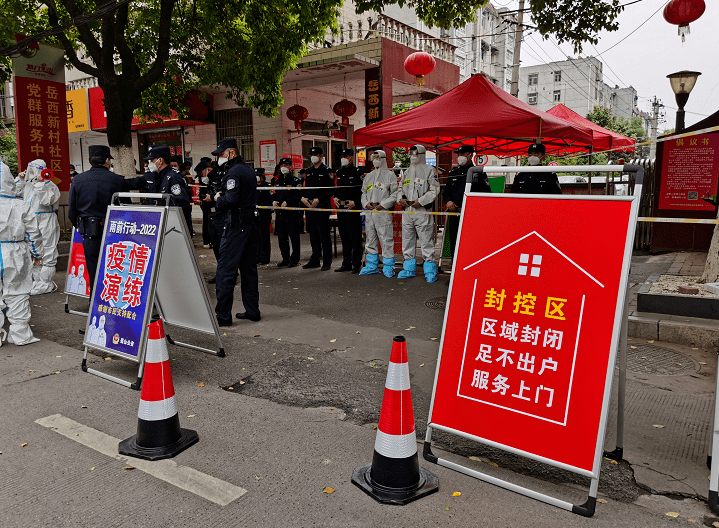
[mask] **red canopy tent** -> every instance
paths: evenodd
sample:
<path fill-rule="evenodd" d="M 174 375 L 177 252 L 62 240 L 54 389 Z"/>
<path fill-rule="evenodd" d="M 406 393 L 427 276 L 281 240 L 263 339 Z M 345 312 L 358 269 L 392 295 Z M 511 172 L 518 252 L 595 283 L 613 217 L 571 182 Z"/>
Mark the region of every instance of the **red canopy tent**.
<path fill-rule="evenodd" d="M 408 146 L 416 143 L 431 146 L 438 151 L 454 150 L 461 144 L 473 145 L 478 152 L 505 157 L 526 153 L 527 147 L 539 138 L 546 147 L 547 153 L 562 154 L 588 152 L 592 144 L 592 134 L 589 129 L 561 119 L 541 111 L 517 99 L 490 82 L 481 75 L 475 75 L 444 95 L 411 110 L 355 131 L 354 144 L 361 147 L 387 146 L 391 147 Z"/>
<path fill-rule="evenodd" d="M 547 113 L 578 125 L 591 129 L 593 137 L 593 151 L 596 152 L 606 150 L 616 149 L 622 147 L 627 147 L 623 150 L 633 150 L 636 141 L 616 132 L 603 128 L 570 109 L 563 104 L 559 104 L 547 111 Z"/>

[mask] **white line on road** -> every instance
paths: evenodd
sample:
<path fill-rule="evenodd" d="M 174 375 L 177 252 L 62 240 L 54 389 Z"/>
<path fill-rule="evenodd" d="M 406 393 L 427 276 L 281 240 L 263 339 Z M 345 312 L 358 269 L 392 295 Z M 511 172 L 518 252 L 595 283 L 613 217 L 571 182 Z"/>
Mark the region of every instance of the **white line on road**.
<path fill-rule="evenodd" d="M 61 413 L 36 420 L 35 422 L 81 444 L 91 448 L 109 457 L 128 462 L 134 467 L 139 470 L 213 502 L 224 507 L 245 494 L 247 490 L 185 466 L 178 466 L 176 462 L 171 460 L 149 461 L 118 454 L 118 439 L 65 417 Z"/>

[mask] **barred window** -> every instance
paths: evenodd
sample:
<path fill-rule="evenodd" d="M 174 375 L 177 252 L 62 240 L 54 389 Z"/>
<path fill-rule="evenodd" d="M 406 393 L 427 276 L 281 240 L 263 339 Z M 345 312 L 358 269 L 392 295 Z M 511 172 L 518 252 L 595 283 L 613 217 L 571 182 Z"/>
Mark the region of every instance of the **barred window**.
<path fill-rule="evenodd" d="M 215 112 L 215 118 L 217 142 L 230 137 L 235 138 L 238 144 L 240 150 L 240 154 L 248 164 L 252 164 L 254 160 L 254 150 L 253 127 L 252 110 L 245 108 L 236 108 L 238 109 L 220 110 Z"/>

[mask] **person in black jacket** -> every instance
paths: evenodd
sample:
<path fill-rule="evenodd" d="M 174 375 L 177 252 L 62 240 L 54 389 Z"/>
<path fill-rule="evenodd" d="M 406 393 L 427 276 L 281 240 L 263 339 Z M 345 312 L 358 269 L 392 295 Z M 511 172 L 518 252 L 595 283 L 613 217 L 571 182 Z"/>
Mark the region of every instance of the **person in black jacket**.
<path fill-rule="evenodd" d="M 278 241 L 282 259 L 277 267 L 294 267 L 298 265 L 300 257 L 300 226 L 298 218 L 302 212 L 291 210 L 275 210 L 275 229 L 278 236 Z M 288 158 L 281 158 L 275 169 L 273 181 L 273 186 L 280 187 L 297 187 L 299 190 L 281 189 L 275 190 L 272 196 L 272 205 L 276 207 L 300 207 L 300 189 L 302 185 L 302 180 L 291 173 L 292 160 Z M 292 245 L 292 251 L 290 254 L 290 241 Z"/>
<path fill-rule="evenodd" d="M 198 180 L 198 197 L 200 201 L 200 206 L 202 213 L 202 233 L 203 247 L 206 249 L 210 248 L 212 242 L 210 234 L 210 211 L 211 207 L 208 201 L 204 201 L 208 194 L 209 174 L 212 170 L 210 164 L 203 159 L 194 169 Z"/>
<path fill-rule="evenodd" d="M 224 225 L 220 247 L 216 278 L 216 290 L 217 302 L 215 310 L 219 326 L 231 326 L 233 298 L 239 268 L 241 293 L 245 311 L 235 315 L 236 319 L 255 321 L 260 320 L 257 262 L 258 240 L 256 199 L 257 191 L 256 177 L 254 171 L 239 154 L 237 143 L 234 138 L 226 138 L 219 143 L 217 149 L 211 153 L 218 156 L 218 164 L 224 171 L 219 190 L 214 197 L 217 209 L 224 219 Z"/>
<path fill-rule="evenodd" d="M 272 220 L 272 210 L 268 209 L 258 209 L 258 229 L 259 239 L 257 261 L 258 264 L 266 265 L 270 263 L 271 255 L 271 247 L 270 228 Z M 262 206 L 272 206 L 272 197 L 270 191 L 257 189 L 257 205 Z M 265 178 L 265 170 L 262 168 L 255 168 L 257 187 L 270 187 Z"/>
<path fill-rule="evenodd" d="M 171 156 L 169 147 L 157 145 L 151 147 L 147 155 L 144 159 L 149 161 L 149 166 L 150 172 L 157 174 L 156 180 L 159 188 L 158 192 L 171 195 L 171 204 L 181 208 L 184 216 L 188 231 L 188 236 L 192 237 L 193 233 L 191 214 L 191 195 L 186 178 L 170 165 Z"/>
<path fill-rule="evenodd" d="M 109 147 L 100 145 L 90 145 L 89 150 L 89 160 L 92 166 L 90 170 L 78 175 L 73 178 L 69 194 L 69 208 L 68 212 L 71 223 L 83 237 L 83 244 L 87 268 L 93 290 L 101 246 L 104 223 L 109 206 L 115 193 L 145 188 L 145 180 L 143 176 L 131 179 L 126 179 L 122 176 L 114 173 L 109 170 L 112 158 Z"/>
<path fill-rule="evenodd" d="M 447 212 L 460 212 L 463 204 L 467 173 L 470 168 L 474 166 L 472 162 L 472 155 L 474 152 L 474 147 L 467 145 L 462 145 L 454 152 L 458 154 L 458 166 L 454 168 L 449 172 L 446 185 L 443 194 L 443 200 L 447 207 Z M 452 215 L 447 217 L 447 228 L 450 239 L 451 254 L 454 258 L 460 216 Z M 492 192 L 485 174 L 481 182 L 472 185 L 471 192 Z"/>
<path fill-rule="evenodd" d="M 329 212 L 311 211 L 316 208 L 324 208 L 328 209 L 331 207 L 330 200 L 334 192 L 334 183 L 332 172 L 324 163 L 324 150 L 320 147 L 311 147 L 310 152 L 312 166 L 307 169 L 306 186 L 302 192 L 302 203 L 308 208 L 306 224 L 312 248 L 312 254 L 308 263 L 302 267 L 306 269 L 319 268 L 322 259 L 321 271 L 327 271 L 331 269 L 332 257 L 332 245 L 331 245 Z M 313 189 L 313 187 L 324 187 L 320 189 Z"/>
<path fill-rule="evenodd" d="M 361 201 L 362 193 L 362 175 L 354 164 L 354 150 L 349 148 L 341 150 L 341 167 L 337 172 L 337 182 L 338 188 L 335 193 L 334 199 L 336 208 L 360 211 L 362 207 Z M 359 273 L 361 267 L 363 250 L 362 243 L 362 219 L 359 213 L 338 213 L 337 218 L 342 245 L 343 259 L 341 267 L 336 269 L 335 272 L 351 271 L 355 274 Z"/>
<path fill-rule="evenodd" d="M 515 177 L 511 188 L 511 193 L 536 194 L 563 194 L 556 173 L 552 172 L 521 172 Z M 529 146 L 528 151 L 528 164 L 531 166 L 539 166 L 545 157 L 546 147 L 538 142 Z"/>

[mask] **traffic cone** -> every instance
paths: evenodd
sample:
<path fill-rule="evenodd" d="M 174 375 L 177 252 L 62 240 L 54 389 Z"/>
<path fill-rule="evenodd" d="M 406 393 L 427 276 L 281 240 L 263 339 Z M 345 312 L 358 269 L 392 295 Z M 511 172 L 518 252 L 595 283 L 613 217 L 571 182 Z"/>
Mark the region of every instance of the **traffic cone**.
<path fill-rule="evenodd" d="M 180 428 L 174 389 L 162 320 L 160 319 L 148 325 L 149 330 L 140 403 L 138 413 L 138 423 L 137 434 L 119 443 L 119 453 L 148 460 L 158 460 L 172 457 L 199 441 L 196 431 Z"/>
<path fill-rule="evenodd" d="M 356 468 L 353 473 L 352 482 L 381 503 L 403 505 L 427 495 L 438 491 L 438 478 L 431 472 L 419 466 L 418 459 L 406 344 L 404 336 L 394 337 L 372 463 Z"/>

